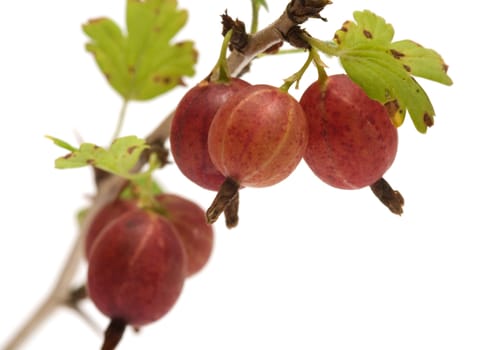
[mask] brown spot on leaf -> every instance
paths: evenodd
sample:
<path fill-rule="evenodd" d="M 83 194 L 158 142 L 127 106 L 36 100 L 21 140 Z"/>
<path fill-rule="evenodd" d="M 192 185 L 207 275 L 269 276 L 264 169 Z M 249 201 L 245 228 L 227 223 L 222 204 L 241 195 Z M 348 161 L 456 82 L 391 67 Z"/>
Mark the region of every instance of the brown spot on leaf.
<path fill-rule="evenodd" d="M 87 159 L 86 162 L 88 165 L 92 165 L 95 164 L 95 160 L 93 159 Z"/>
<path fill-rule="evenodd" d="M 161 31 L 161 27 L 159 26 L 155 26 L 153 29 L 154 32 L 156 33 L 160 33 Z"/>
<path fill-rule="evenodd" d="M 347 32 L 348 32 L 348 26 L 350 23 L 350 21 L 345 21 L 340 29 L 340 31 Z"/>
<path fill-rule="evenodd" d="M 397 100 L 393 100 L 385 103 L 384 105 L 387 111 L 390 118 L 393 118 L 399 110 L 400 108 L 400 107 Z"/>
<path fill-rule="evenodd" d="M 405 56 L 405 54 L 397 50 L 393 49 L 391 49 L 390 52 L 392 54 L 394 58 L 399 59 Z"/>
<path fill-rule="evenodd" d="M 411 67 L 405 64 L 403 65 L 404 69 L 408 72 L 411 72 Z"/>
<path fill-rule="evenodd" d="M 73 153 L 70 153 L 66 155 L 62 158 L 65 159 L 69 159 L 73 157 Z"/>
<path fill-rule="evenodd" d="M 109 82 L 111 78 L 111 76 L 108 72 L 104 72 L 104 75 Z"/>
<path fill-rule="evenodd" d="M 131 146 L 133 147 L 129 147 L 127 150 L 128 154 L 132 154 L 133 152 L 136 148 L 136 146 Z"/>
<path fill-rule="evenodd" d="M 449 66 L 447 64 L 443 63 L 442 66 L 442 70 L 446 73 L 447 73 Z"/>
<path fill-rule="evenodd" d="M 432 127 L 434 124 L 434 120 L 432 116 L 427 113 L 424 113 L 423 118 L 423 120 L 427 127 Z"/>
<path fill-rule="evenodd" d="M 363 34 L 366 38 L 371 39 L 373 38 L 373 36 L 371 32 L 365 29 L 363 30 Z"/>
<path fill-rule="evenodd" d="M 153 82 L 157 84 L 159 84 L 166 85 L 171 83 L 172 82 L 172 78 L 168 76 L 156 75 L 154 76 L 153 77 Z"/>
<path fill-rule="evenodd" d="M 134 75 L 136 71 L 136 70 L 135 66 L 131 65 L 129 66 L 128 67 L 128 72 L 130 75 Z"/>
<path fill-rule="evenodd" d="M 341 40 L 340 40 L 338 35 L 336 34 L 335 34 L 333 39 L 334 39 L 335 42 L 340 45 L 341 44 Z"/>

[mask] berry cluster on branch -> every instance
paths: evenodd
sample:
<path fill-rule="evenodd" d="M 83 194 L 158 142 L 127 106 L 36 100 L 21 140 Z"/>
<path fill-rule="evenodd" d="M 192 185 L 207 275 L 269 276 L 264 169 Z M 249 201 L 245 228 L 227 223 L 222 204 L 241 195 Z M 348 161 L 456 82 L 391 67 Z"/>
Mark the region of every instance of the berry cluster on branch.
<path fill-rule="evenodd" d="M 290 0 L 280 16 L 265 28 L 257 30 L 257 8 L 267 5 L 264 0 L 253 0 L 253 23 L 249 32 L 243 22 L 223 13 L 222 20 L 224 39 L 217 64 L 203 80 L 188 90 L 173 111 L 143 140 L 135 136 L 117 137 L 128 101 L 149 100 L 181 84 L 183 77 L 193 76 L 196 56 L 192 41 L 172 43 L 172 38 L 186 22 L 186 12 L 177 8 L 177 1 L 127 1 L 127 35 L 109 18 L 98 18 L 87 22 L 82 28 L 91 41 L 86 44 L 108 82 L 123 99 L 121 115 L 112 143 L 108 149 L 85 142 L 78 149 L 57 138 L 49 137 L 57 145 L 71 152 L 55 161 L 58 168 L 93 167 L 96 191 L 81 220 L 78 234 L 57 281 L 50 294 L 7 345 L 6 350 L 14 350 L 59 306 L 68 306 L 83 315 L 79 308 L 79 301 L 87 297 L 110 319 L 102 349 L 109 350 L 116 348 L 127 325 L 137 329 L 160 318 L 168 312 L 177 300 L 185 279 L 200 270 L 206 263 L 212 250 L 213 234 L 212 224 L 223 214 L 228 229 L 238 225 L 239 191 L 244 188 L 272 186 L 288 177 L 303 160 L 317 177 L 328 185 L 343 189 L 370 188 L 376 197 L 394 214 L 402 215 L 404 203 L 403 196 L 389 185 L 383 176 L 394 162 L 398 145 L 398 129 L 408 112 L 418 131 L 423 133 L 433 125 L 434 109 L 426 94 L 413 75 L 448 85 L 452 84 L 445 64 L 439 54 L 410 40 L 393 41 L 394 28 L 382 18 L 367 10 L 354 12 L 355 21 L 346 21 L 329 41 L 321 41 L 301 28 L 311 18 L 327 21 L 321 13 L 331 0 Z M 257 55 L 278 53 L 285 43 L 308 54 L 303 67 L 287 78 L 280 87 L 264 84 L 253 84 L 242 79 Z M 170 154 L 183 175 L 201 187 L 217 193 L 206 212 L 189 200 L 163 192 L 151 177 L 153 172 L 167 164 Z M 318 79 L 305 89 L 299 101 L 287 92 L 291 86 L 298 83 L 310 66 L 316 67 Z M 328 75 L 320 54 L 339 58 L 345 74 Z M 89 265 L 86 286 L 73 286 L 73 279 L 84 257 Z M 178 65 L 167 57 L 177 57 Z M 151 44 L 141 45 L 147 39 Z"/>
<path fill-rule="evenodd" d="M 65 305 L 73 306 L 73 279 L 83 257 L 83 251 L 84 241 L 91 223 L 99 211 L 117 198 L 127 183 L 127 179 L 102 172 L 97 172 L 96 181 L 97 191 L 89 208 L 86 213 L 77 236 L 55 283 L 51 291 L 22 327 L 15 333 L 7 344 L 4 350 L 13 350 L 18 348 L 56 308 Z M 292 0 L 279 18 L 267 27 L 249 36 L 246 45 L 239 51 L 233 50 L 228 58 L 228 66 L 232 76 L 237 76 L 249 63 L 256 56 L 285 39 L 282 33 L 286 33 L 289 29 L 311 17 L 316 17 L 320 11 L 330 1 Z M 160 149 L 169 136 L 170 128 L 174 114 L 170 113 L 146 138 L 146 143 Z M 134 171 L 140 170 L 149 158 L 145 152 L 135 167 Z"/>

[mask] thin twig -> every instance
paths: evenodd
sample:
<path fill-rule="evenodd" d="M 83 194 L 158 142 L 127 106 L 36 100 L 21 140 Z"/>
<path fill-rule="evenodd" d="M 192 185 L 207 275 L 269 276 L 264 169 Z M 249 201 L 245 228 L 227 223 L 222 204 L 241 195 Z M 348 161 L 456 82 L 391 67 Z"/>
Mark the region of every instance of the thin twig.
<path fill-rule="evenodd" d="M 98 188 L 98 192 L 90 208 L 87 213 L 79 234 L 76 239 L 68 256 L 57 281 L 52 290 L 46 298 L 38 307 L 33 314 L 12 337 L 3 350 L 13 350 L 18 348 L 27 338 L 31 334 L 36 330 L 38 326 L 50 316 L 57 307 L 64 305 L 71 291 L 71 285 L 74 277 L 80 265 L 82 257 L 82 250 L 84 239 L 89 224 L 98 210 L 115 198 L 126 183 L 126 180 L 111 175 L 101 182 Z"/>

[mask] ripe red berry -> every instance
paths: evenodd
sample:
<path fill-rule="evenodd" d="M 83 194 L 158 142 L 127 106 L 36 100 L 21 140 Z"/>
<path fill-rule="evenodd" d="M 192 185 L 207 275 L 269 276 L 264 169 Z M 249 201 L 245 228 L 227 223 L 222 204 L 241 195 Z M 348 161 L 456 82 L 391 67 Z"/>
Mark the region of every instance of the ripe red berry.
<path fill-rule="evenodd" d="M 308 140 L 308 127 L 306 118 L 300 104 L 289 94 L 275 87 L 267 85 L 254 85 L 240 91 L 229 98 L 217 112 L 210 126 L 208 137 L 208 150 L 212 161 L 216 168 L 226 177 L 232 179 L 241 186 L 260 187 L 273 185 L 285 179 L 296 167 L 302 158 Z"/>
<path fill-rule="evenodd" d="M 301 98 L 300 102 L 308 119 L 310 130 L 309 142 L 304 157 L 305 161 L 316 175 L 329 185 L 344 189 L 355 189 L 371 185 L 382 178 L 383 174 L 389 169 L 395 159 L 398 143 L 398 136 L 397 129 L 392 123 L 386 110 L 382 104 L 369 98 L 363 90 L 346 75 L 342 74 L 328 77 L 322 90 L 318 81 L 309 86 Z"/>
<path fill-rule="evenodd" d="M 94 241 L 98 237 L 101 230 L 108 224 L 113 220 L 117 218 L 126 212 L 137 207 L 137 204 L 135 200 L 119 199 L 119 198 L 111 202 L 106 205 L 98 211 L 92 220 L 89 227 L 85 238 L 84 247 L 85 257 L 88 258 Z"/>
<path fill-rule="evenodd" d="M 214 234 L 212 226 L 207 223 L 205 212 L 202 208 L 195 203 L 178 195 L 165 193 L 157 196 L 156 199 L 160 204 L 164 212 L 165 217 L 173 224 L 183 245 L 184 250 L 186 254 L 186 276 L 188 277 L 198 272 L 205 266 L 209 259 L 213 248 Z"/>
<path fill-rule="evenodd" d="M 171 125 L 170 140 L 171 151 L 175 162 L 182 173 L 193 182 L 204 188 L 211 190 L 218 190 L 220 185 L 225 179 L 215 167 L 208 156 L 207 138 L 210 125 L 219 107 L 231 96 L 250 84 L 240 79 L 234 78 L 228 83 L 213 82 L 203 81 L 188 91 L 178 105 Z"/>
<path fill-rule="evenodd" d="M 173 307 L 181 292 L 185 277 L 185 256 L 182 245 L 172 224 L 159 214 L 141 209 L 133 209 L 120 216 L 104 228 L 92 246 L 88 263 L 87 291 L 90 297 L 101 312 L 112 319 L 121 320 L 129 325 L 139 327 L 155 321 L 162 317 Z"/>

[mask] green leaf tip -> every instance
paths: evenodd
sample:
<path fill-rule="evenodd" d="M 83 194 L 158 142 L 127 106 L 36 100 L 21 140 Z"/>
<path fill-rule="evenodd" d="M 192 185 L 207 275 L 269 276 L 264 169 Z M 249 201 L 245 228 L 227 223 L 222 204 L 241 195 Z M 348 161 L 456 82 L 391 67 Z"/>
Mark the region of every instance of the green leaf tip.
<path fill-rule="evenodd" d="M 158 96 L 183 83 L 183 78 L 195 75 L 194 65 L 197 59 L 197 54 L 192 41 L 171 42 L 174 37 L 186 24 L 188 17 L 187 11 L 178 9 L 176 0 L 127 0 L 126 9 L 126 17 L 127 33 L 123 33 L 121 29 L 115 22 L 108 18 L 102 17 L 90 20 L 82 26 L 83 31 L 90 39 L 86 46 L 87 51 L 92 53 L 98 66 L 111 86 L 126 100 L 147 100 Z"/>
<path fill-rule="evenodd" d="M 93 166 L 113 174 L 129 179 L 134 177 L 132 170 L 139 159 L 143 151 L 150 147 L 144 142 L 146 141 L 135 136 L 125 136 L 117 139 L 106 149 L 91 143 L 82 143 L 78 149 L 75 149 L 70 153 L 62 157 L 57 158 L 55 162 L 55 167 L 59 169 L 76 168 L 86 166 Z"/>
<path fill-rule="evenodd" d="M 48 135 L 46 135 L 44 136 L 54 142 L 54 144 L 58 146 L 71 152 L 75 151 L 76 149 L 77 148 L 71 145 L 67 142 L 55 137 Z"/>
<path fill-rule="evenodd" d="M 395 117 L 391 120 L 398 126 L 403 123 L 407 110 L 417 130 L 422 133 L 426 132 L 427 128 L 433 125 L 434 109 L 426 93 L 413 76 L 424 78 L 447 85 L 452 85 L 452 80 L 447 74 L 447 66 L 440 55 L 434 50 L 425 48 L 411 40 L 405 40 L 393 42 L 394 32 L 393 26 L 389 24 L 381 17 L 368 10 L 354 12 L 353 16 L 355 21 L 346 21 L 340 29 L 335 33 L 334 40 L 337 45 L 336 54 L 345 70 L 352 80 L 359 84 L 371 98 L 375 99 L 385 104 L 396 105 Z"/>

